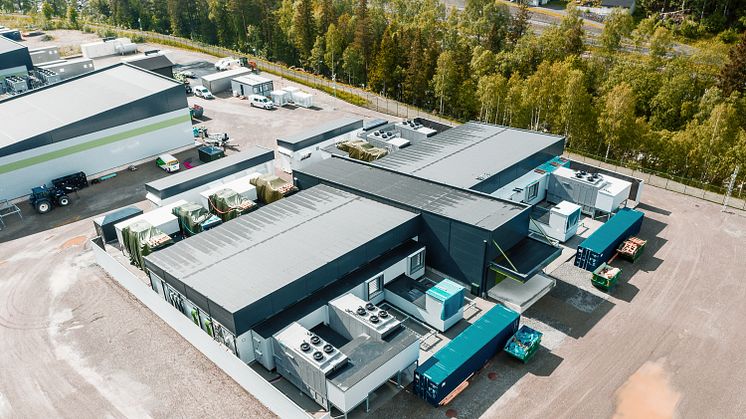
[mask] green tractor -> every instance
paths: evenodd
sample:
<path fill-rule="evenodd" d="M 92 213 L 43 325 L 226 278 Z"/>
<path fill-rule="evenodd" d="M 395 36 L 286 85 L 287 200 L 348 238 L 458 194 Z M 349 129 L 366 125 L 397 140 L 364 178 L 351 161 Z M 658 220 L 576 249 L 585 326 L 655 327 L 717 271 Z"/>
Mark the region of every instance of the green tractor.
<path fill-rule="evenodd" d="M 48 187 L 45 185 L 33 188 L 30 198 L 30 202 L 39 214 L 44 214 L 50 211 L 55 206 L 66 206 L 70 203 L 70 199 L 65 189 L 56 187 Z"/>

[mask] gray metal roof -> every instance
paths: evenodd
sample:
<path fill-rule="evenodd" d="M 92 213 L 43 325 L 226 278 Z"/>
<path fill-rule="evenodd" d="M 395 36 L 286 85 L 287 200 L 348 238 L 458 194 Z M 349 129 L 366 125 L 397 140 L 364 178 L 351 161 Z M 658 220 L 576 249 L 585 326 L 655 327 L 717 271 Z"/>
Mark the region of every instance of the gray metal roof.
<path fill-rule="evenodd" d="M 477 122 L 470 122 L 446 131 L 377 160 L 372 164 L 463 188 L 470 188 L 487 178 L 515 165 L 530 156 L 554 144 L 564 141 L 564 137 Z"/>
<path fill-rule="evenodd" d="M 441 184 L 374 166 L 342 158 L 334 157 L 296 171 L 299 173 L 320 179 L 328 184 L 350 189 L 400 205 L 404 205 L 415 210 L 438 214 L 451 219 L 492 231 L 513 218 L 528 207 L 516 203 L 505 201 L 478 193 Z"/>
<path fill-rule="evenodd" d="M 363 120 L 359 118 L 340 118 L 340 119 L 312 127 L 301 131 L 296 134 L 286 137 L 277 139 L 277 144 L 294 151 L 310 146 L 334 137 L 339 136 L 363 127 Z"/>
<path fill-rule="evenodd" d="M 178 194 L 210 183 L 214 181 L 251 168 L 274 159 L 274 151 L 260 146 L 254 146 L 237 153 L 231 154 L 215 161 L 197 166 L 191 169 L 183 171 L 145 184 L 146 191 L 155 194 L 162 200 Z"/>
<path fill-rule="evenodd" d="M 228 312 L 235 313 L 356 249 L 399 226 L 416 218 L 417 214 L 391 207 L 322 184 L 279 201 L 147 256 L 148 260 Z"/>
<path fill-rule="evenodd" d="M 361 335 L 338 349 L 349 358 L 347 366 L 329 376 L 329 381 L 344 392 L 373 373 L 403 351 L 417 342 L 418 338 L 414 332 L 403 325 L 400 329 L 384 340 L 380 340 L 366 335 Z"/>
<path fill-rule="evenodd" d="M 0 36 L 0 54 L 12 51 L 21 50 L 27 50 L 26 46 L 17 42 L 2 36 Z"/>
<path fill-rule="evenodd" d="M 0 132 L 0 148 L 40 135 L 50 131 L 94 116 L 115 108 L 121 107 L 140 99 L 168 90 L 179 84 L 175 81 L 129 65 L 119 64 L 77 77 L 0 102 L 0 121 L 13 121 L 13 124 L 5 124 Z"/>
<path fill-rule="evenodd" d="M 144 55 L 127 59 L 126 58 L 126 62 L 132 65 L 151 71 L 164 68 L 173 67 L 174 63 L 164 54 L 154 54 L 152 55 Z"/>

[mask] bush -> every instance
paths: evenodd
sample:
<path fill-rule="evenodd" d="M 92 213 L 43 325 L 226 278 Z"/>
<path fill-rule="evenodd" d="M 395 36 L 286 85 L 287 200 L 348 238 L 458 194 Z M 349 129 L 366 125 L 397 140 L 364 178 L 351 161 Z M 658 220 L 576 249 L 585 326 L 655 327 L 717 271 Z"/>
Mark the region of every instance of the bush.
<path fill-rule="evenodd" d="M 92 33 L 94 32 L 92 28 L 90 26 L 86 25 L 84 25 L 81 30 L 84 33 Z"/>
<path fill-rule="evenodd" d="M 136 35 L 131 36 L 131 41 L 134 43 L 140 44 L 146 42 L 146 38 L 143 36 L 138 34 Z"/>
<path fill-rule="evenodd" d="M 54 37 L 50 35 L 46 34 L 42 36 L 40 40 L 44 42 L 51 41 L 55 38 Z"/>
<path fill-rule="evenodd" d="M 731 28 L 721 32 L 718 36 L 719 40 L 726 44 L 732 44 L 738 41 L 739 39 L 739 34 L 735 29 Z"/>
<path fill-rule="evenodd" d="M 698 39 L 706 33 L 706 29 L 700 24 L 689 19 L 686 19 L 680 24 L 674 28 L 674 32 L 678 35 L 691 39 Z"/>

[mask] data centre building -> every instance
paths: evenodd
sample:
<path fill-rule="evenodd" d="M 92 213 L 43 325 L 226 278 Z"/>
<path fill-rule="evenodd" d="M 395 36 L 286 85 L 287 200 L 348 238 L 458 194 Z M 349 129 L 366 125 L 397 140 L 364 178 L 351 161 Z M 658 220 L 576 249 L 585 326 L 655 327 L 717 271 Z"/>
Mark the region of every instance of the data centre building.
<path fill-rule="evenodd" d="M 72 173 L 83 171 L 90 177 L 135 163 L 162 153 L 193 146 L 191 121 L 183 86 L 174 80 L 125 64 L 119 64 L 28 92 L 0 102 L 0 120 L 4 121 L 0 136 L 0 198 L 14 198 L 29 194 L 31 188 L 48 183 L 54 178 Z"/>

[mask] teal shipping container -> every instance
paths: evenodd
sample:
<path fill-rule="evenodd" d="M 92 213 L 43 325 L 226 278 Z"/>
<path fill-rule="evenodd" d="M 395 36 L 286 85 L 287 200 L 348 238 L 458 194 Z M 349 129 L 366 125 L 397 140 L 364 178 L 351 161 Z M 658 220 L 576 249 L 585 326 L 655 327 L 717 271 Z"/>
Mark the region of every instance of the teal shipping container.
<path fill-rule="evenodd" d="M 508 340 L 518 330 L 520 315 L 513 311 L 501 305 L 496 305 L 415 370 L 413 386 L 415 394 L 437 407 L 441 401 L 503 348 Z"/>
<path fill-rule="evenodd" d="M 620 243 L 630 237 L 639 233 L 643 221 L 644 215 L 642 212 L 627 208 L 622 208 L 605 223 L 580 244 L 577 250 L 574 265 L 592 272 L 612 257 Z"/>

